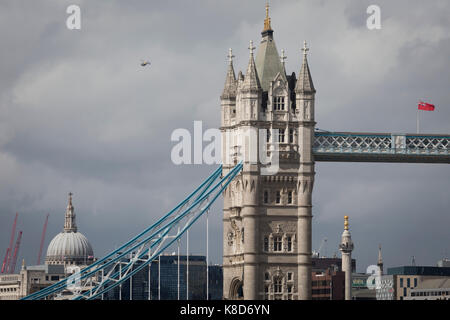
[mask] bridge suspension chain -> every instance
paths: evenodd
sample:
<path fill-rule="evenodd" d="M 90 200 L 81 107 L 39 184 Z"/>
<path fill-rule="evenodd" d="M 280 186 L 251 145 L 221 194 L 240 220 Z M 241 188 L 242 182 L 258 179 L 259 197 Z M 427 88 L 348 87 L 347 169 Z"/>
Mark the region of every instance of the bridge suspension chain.
<path fill-rule="evenodd" d="M 174 208 L 146 229 L 114 251 L 76 273 L 46 288 L 22 298 L 22 300 L 36 300 L 48 298 L 61 297 L 65 293 L 71 294 L 74 300 L 86 299 L 90 300 L 98 297 L 120 285 L 159 257 L 163 251 L 181 238 L 189 229 L 204 213 L 209 211 L 211 206 L 241 170 L 243 166 L 241 161 L 224 176 L 222 176 L 222 165 L 218 168 L 194 191 Z"/>

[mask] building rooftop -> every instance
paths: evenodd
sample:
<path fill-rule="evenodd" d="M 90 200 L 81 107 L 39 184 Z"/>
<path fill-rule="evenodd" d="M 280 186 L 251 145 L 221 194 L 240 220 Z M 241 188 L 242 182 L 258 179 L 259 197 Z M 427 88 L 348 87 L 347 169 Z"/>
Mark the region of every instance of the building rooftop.
<path fill-rule="evenodd" d="M 402 266 L 400 267 L 388 268 L 387 275 L 413 275 L 434 276 L 450 276 L 450 267 L 444 267 L 424 266 Z"/>
<path fill-rule="evenodd" d="M 43 265 L 27 266 L 26 269 L 28 271 L 43 271 L 47 274 L 63 274 L 65 273 L 65 269 L 63 264 L 56 264 L 54 265 Z"/>
<path fill-rule="evenodd" d="M 312 257 L 312 271 L 322 271 L 327 269 L 331 267 L 332 266 L 337 266 L 337 268 L 340 272 L 342 269 L 342 259 L 340 258 L 317 257 L 316 257 Z M 351 266 L 352 264 L 352 272 L 356 272 L 356 260 L 352 258 Z"/>

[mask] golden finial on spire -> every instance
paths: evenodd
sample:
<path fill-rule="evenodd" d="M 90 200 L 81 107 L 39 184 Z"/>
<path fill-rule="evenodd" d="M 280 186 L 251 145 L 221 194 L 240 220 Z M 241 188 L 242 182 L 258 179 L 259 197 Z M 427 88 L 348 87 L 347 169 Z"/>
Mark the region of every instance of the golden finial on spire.
<path fill-rule="evenodd" d="M 266 4 L 265 9 L 266 7 L 266 17 L 264 21 L 264 28 L 263 32 L 269 30 L 271 30 L 271 20 L 269 16 L 269 4 L 267 0 Z"/>
<path fill-rule="evenodd" d="M 348 216 L 344 216 L 344 221 L 345 219 L 344 226 L 344 230 L 348 230 Z"/>

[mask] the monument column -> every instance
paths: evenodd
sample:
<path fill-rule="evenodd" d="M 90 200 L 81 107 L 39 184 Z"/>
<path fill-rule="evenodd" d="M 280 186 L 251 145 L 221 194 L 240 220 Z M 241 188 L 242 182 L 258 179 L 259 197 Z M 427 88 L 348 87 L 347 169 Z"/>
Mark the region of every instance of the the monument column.
<path fill-rule="evenodd" d="M 348 229 L 348 215 L 343 218 L 345 219 L 344 226 L 344 231 L 342 235 L 342 240 L 339 248 L 342 254 L 342 269 L 345 273 L 345 300 L 352 300 L 352 276 L 351 253 L 354 247 L 351 237 L 351 235 Z"/>

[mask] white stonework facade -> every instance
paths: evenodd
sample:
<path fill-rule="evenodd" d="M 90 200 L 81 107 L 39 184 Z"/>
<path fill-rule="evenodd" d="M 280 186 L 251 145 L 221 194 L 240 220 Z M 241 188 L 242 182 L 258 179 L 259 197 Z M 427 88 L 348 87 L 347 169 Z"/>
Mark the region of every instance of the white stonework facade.
<path fill-rule="evenodd" d="M 267 12 L 262 38 L 255 61 L 251 42 L 249 63 L 245 77 L 240 71 L 236 79 L 230 48 L 228 71 L 224 90 L 221 96 L 221 118 L 223 170 L 224 175 L 242 159 L 244 165 L 242 171 L 224 192 L 223 245 L 224 299 L 311 299 L 311 197 L 314 180 L 314 161 L 312 155 L 312 145 L 314 134 L 314 110 L 315 92 L 308 66 L 306 42 L 304 46 L 303 63 L 298 77 L 285 74 L 284 56 L 280 59 L 275 44 Z M 252 130 L 255 134 L 260 129 L 266 129 L 271 132 L 268 136 L 262 135 L 250 137 Z M 273 168 L 275 163 L 278 170 L 272 174 L 268 168 Z M 270 163 L 262 160 L 267 156 L 272 159 Z"/>

